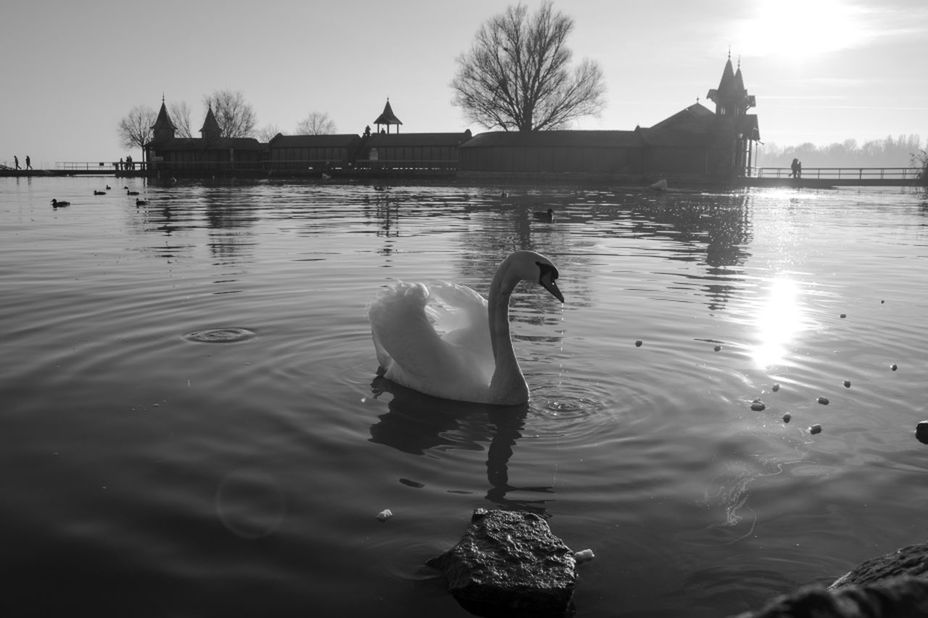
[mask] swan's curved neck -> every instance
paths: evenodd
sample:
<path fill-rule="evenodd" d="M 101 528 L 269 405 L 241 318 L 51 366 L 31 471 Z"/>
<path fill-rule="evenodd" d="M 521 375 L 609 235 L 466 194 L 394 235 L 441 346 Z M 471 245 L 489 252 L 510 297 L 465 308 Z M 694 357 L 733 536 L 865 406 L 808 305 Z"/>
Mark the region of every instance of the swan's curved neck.
<path fill-rule="evenodd" d="M 521 278 L 512 274 L 508 264 L 504 263 L 497 272 L 491 284 L 488 297 L 488 316 L 491 341 L 495 363 L 495 368 L 490 387 L 490 396 L 494 403 L 513 405 L 525 403 L 528 399 L 528 388 L 516 358 L 511 338 L 509 318 L 509 305 L 512 292 Z"/>

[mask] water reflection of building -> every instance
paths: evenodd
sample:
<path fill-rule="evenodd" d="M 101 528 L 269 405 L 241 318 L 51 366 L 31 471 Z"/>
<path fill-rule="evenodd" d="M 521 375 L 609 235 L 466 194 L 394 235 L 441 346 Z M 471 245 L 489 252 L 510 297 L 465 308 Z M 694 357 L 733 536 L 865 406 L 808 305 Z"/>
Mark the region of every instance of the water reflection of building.
<path fill-rule="evenodd" d="M 754 144 L 760 139 L 757 116 L 746 112 L 755 105 L 755 98 L 746 91 L 740 65 L 736 72 L 729 56 L 718 87 L 709 90 L 708 97 L 716 106 L 715 112 L 698 102 L 650 127 L 601 131 L 567 130 L 532 132 L 491 131 L 472 136 L 470 132 L 399 133 L 400 122 L 388 101 L 374 123 L 387 128 L 372 133 L 368 127 L 362 135 L 278 135 L 265 144 L 250 138 L 222 138 L 211 108 L 201 130 L 201 138 L 178 138 L 163 101 L 154 129 L 154 137 L 146 147 L 150 172 L 155 175 L 198 175 L 217 174 L 267 176 L 275 175 L 372 177 L 393 176 L 444 176 L 462 174 L 472 176 L 533 174 L 537 175 L 564 174 L 604 176 L 618 182 L 670 178 L 684 181 L 699 180 L 726 181 L 749 174 L 753 162 Z"/>

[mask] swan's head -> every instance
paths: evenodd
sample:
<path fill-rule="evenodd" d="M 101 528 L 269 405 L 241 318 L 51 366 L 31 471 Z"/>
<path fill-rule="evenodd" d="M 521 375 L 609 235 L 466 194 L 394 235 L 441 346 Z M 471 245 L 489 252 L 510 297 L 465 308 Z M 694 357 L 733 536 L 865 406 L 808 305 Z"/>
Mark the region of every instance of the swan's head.
<path fill-rule="evenodd" d="M 546 257 L 534 251 L 516 251 L 507 260 L 520 279 L 536 282 L 549 292 L 563 304 L 564 298 L 556 283 L 559 276 L 557 267 Z"/>

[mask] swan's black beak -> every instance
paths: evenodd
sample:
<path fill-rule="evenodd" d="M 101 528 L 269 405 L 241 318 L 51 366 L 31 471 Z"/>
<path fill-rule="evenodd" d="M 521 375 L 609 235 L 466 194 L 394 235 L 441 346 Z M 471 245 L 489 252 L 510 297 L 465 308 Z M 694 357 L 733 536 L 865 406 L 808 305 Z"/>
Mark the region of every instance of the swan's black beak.
<path fill-rule="evenodd" d="M 561 302 L 564 303 L 564 298 L 557 285 L 556 280 L 558 277 L 558 272 L 556 268 L 550 265 L 539 262 L 538 263 L 540 270 L 540 274 L 538 283 L 547 290 Z"/>

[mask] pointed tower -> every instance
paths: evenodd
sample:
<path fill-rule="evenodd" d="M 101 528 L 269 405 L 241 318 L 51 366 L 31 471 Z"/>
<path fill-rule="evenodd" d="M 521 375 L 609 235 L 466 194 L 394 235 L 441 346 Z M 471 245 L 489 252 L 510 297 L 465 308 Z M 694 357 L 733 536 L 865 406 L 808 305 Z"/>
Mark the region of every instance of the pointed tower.
<path fill-rule="evenodd" d="M 207 142 L 214 142 L 219 140 L 221 136 L 221 129 L 210 105 L 203 125 L 200 131 L 202 139 Z"/>
<path fill-rule="evenodd" d="M 753 95 L 749 95 L 745 89 L 740 64 L 736 73 L 732 65 L 731 58 L 729 53 L 718 88 L 709 90 L 707 98 L 716 104 L 716 115 L 721 116 L 743 116 L 747 110 L 755 105 L 755 99 Z"/>
<path fill-rule="evenodd" d="M 153 134 L 152 143 L 161 144 L 169 141 L 175 138 L 176 127 L 171 120 L 165 105 L 164 95 L 162 98 L 162 104 L 154 125 L 151 127 Z"/>
<path fill-rule="evenodd" d="M 747 114 L 748 109 L 755 107 L 756 103 L 754 95 L 749 95 L 745 87 L 743 76 L 739 60 L 737 71 L 733 68 L 730 51 L 728 56 L 718 88 L 709 90 L 707 98 L 716 104 L 717 132 L 721 141 L 731 145 L 724 147 L 731 152 L 727 166 L 736 176 L 751 175 L 752 167 L 754 143 L 760 140 L 758 123 L 756 114 Z"/>
<path fill-rule="evenodd" d="M 399 133 L 399 125 L 403 124 L 395 115 L 393 111 L 388 98 L 383 111 L 374 122 L 377 127 L 378 134 L 380 131 L 380 125 L 386 125 L 386 131 L 388 135 L 390 131 L 390 125 L 397 125 L 396 132 Z"/>

